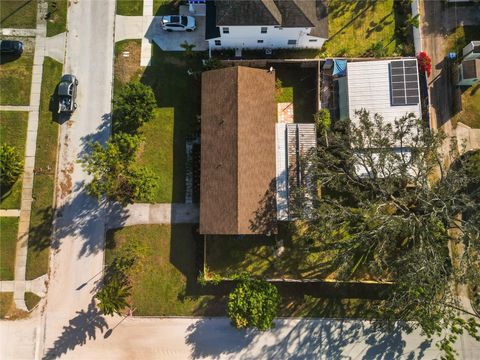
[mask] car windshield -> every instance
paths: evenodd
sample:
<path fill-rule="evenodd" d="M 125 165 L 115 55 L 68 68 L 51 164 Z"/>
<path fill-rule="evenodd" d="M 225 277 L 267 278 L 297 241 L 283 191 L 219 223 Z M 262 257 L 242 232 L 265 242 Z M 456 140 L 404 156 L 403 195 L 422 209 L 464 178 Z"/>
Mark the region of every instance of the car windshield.
<path fill-rule="evenodd" d="M 188 22 L 188 21 L 187 17 L 183 16 L 181 20 L 182 25 L 187 26 Z"/>

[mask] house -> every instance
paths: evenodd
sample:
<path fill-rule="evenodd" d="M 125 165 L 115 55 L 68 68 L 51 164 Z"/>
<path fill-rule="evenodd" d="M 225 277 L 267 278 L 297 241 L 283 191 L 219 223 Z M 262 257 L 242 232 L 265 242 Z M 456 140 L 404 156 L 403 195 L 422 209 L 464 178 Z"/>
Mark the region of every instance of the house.
<path fill-rule="evenodd" d="M 308 167 L 301 159 L 316 143 L 316 132 L 314 124 L 296 124 L 291 117 L 285 122 L 276 122 L 282 119 L 275 101 L 275 71 L 271 71 L 239 66 L 207 71 L 202 74 L 201 132 L 200 215 L 200 226 L 199 230 L 202 235 L 245 235 L 274 234 L 277 230 L 277 221 L 287 221 L 292 219 L 289 206 L 293 189 L 301 184 L 314 188 L 307 173 Z M 310 199 L 305 199 L 307 206 Z"/>
<path fill-rule="evenodd" d="M 458 67 L 458 72 L 459 76 L 458 83 L 459 86 L 470 86 L 480 79 L 480 41 L 473 41 L 464 47 L 462 55 L 462 61 Z"/>
<path fill-rule="evenodd" d="M 276 169 L 275 156 L 275 125 L 276 121 L 275 84 L 275 73 L 264 70 L 245 67 L 231 67 L 202 73 L 201 130 L 200 234 L 211 235 L 263 234 L 272 232 L 267 223 L 259 224 L 257 220 L 266 221 L 269 213 L 274 219 L 275 213 L 268 201 L 274 201 L 274 186 Z"/>
<path fill-rule="evenodd" d="M 328 37 L 328 17 L 326 0 L 244 0 L 240 1 L 232 0 L 211 0 L 207 2 L 206 15 L 206 40 L 208 41 L 210 50 L 227 48 L 244 49 L 291 48 L 321 48 Z"/>
<path fill-rule="evenodd" d="M 341 119 L 349 118 L 355 122 L 355 112 L 363 108 L 373 114 L 377 113 L 383 116 L 385 122 L 391 122 L 407 114 L 413 113 L 418 119 L 422 115 L 421 108 L 417 60 L 412 57 L 395 60 L 347 62 L 345 75 L 338 78 L 338 105 Z"/>

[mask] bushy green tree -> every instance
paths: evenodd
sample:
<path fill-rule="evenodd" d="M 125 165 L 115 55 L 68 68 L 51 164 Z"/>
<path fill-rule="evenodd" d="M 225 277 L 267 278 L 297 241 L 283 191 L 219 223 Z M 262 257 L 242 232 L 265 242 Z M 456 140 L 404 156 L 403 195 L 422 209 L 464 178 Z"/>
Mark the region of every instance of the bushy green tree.
<path fill-rule="evenodd" d="M 113 132 L 116 133 L 124 132 L 132 134 L 135 134 L 143 123 L 150 121 L 153 117 L 153 112 L 157 104 L 153 90 L 149 87 L 137 81 L 136 82 L 132 82 L 123 87 L 118 95 L 114 98 L 113 115 Z"/>
<path fill-rule="evenodd" d="M 157 185 L 157 179 L 151 171 L 145 168 L 138 167 L 134 163 L 138 148 L 141 142 L 141 138 L 136 135 L 130 135 L 123 133 L 114 135 L 103 147 L 99 142 L 91 144 L 92 151 L 83 157 L 80 161 L 87 173 L 93 176 L 92 180 L 87 186 L 87 190 L 90 195 L 99 198 L 104 195 L 110 200 L 120 203 L 124 205 L 138 201 L 146 201 L 150 200 Z"/>
<path fill-rule="evenodd" d="M 297 214 L 306 227 L 302 236 L 305 242 L 321 244 L 323 250 L 336 252 L 332 265 L 341 280 L 357 279 L 364 272 L 378 279 L 395 281 L 387 295 L 385 316 L 390 324 L 402 319 L 408 328 L 420 326 L 427 335 L 441 334 L 446 328 L 458 334 L 460 328 L 478 337 L 474 320 L 460 320 L 471 315 L 460 309 L 455 284 L 463 282 L 474 267 L 475 259 L 468 250 L 459 258 L 452 260 L 449 248 L 462 244 L 465 248 L 480 253 L 480 208 L 478 204 L 478 185 L 473 193 L 464 190 L 472 188 L 472 166 L 463 166 L 463 157 L 457 159 L 460 164 L 448 168 L 441 148 L 446 138 L 443 133 L 430 131 L 422 121 L 409 114 L 391 123 L 384 122 L 382 116 L 362 110 L 356 113 L 356 121 L 336 123 L 328 136 L 329 146 L 320 138 L 318 146 L 308 156 L 310 176 L 316 179 L 322 190 L 317 193 L 306 187 L 297 194 L 305 196 L 306 191 L 315 205 L 308 213 L 297 208 Z M 453 338 L 447 336 L 439 345 L 443 350 L 448 349 Z M 457 157 L 457 147 L 454 142 L 449 157 Z M 452 239 L 452 232 L 458 233 L 458 237 Z"/>
<path fill-rule="evenodd" d="M 0 169 L 1 187 L 5 188 L 11 186 L 15 183 L 22 172 L 23 168 L 23 163 L 22 159 L 14 147 L 8 145 L 5 143 L 0 146 Z"/>
<path fill-rule="evenodd" d="M 275 286 L 263 280 L 250 279 L 244 276 L 240 280 L 234 291 L 229 295 L 228 308 L 228 315 L 233 325 L 237 328 L 255 328 L 262 331 L 268 330 L 274 326 L 273 321 L 278 311 L 278 307 L 280 302 L 280 296 Z"/>

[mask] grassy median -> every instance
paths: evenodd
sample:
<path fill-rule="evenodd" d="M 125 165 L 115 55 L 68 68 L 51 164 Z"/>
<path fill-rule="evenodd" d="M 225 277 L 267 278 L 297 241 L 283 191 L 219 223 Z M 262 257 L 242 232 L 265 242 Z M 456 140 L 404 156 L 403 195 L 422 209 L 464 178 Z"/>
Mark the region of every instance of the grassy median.
<path fill-rule="evenodd" d="M 52 116 L 56 113 L 51 111 L 50 106 L 51 98 L 62 75 L 62 64 L 46 56 L 44 63 L 42 82 L 39 122 L 35 165 L 36 173 L 34 178 L 32 211 L 30 222 L 26 279 L 31 280 L 48 272 L 48 261 L 51 238 L 54 207 L 54 184 L 57 154 L 57 142 L 59 126 Z"/>

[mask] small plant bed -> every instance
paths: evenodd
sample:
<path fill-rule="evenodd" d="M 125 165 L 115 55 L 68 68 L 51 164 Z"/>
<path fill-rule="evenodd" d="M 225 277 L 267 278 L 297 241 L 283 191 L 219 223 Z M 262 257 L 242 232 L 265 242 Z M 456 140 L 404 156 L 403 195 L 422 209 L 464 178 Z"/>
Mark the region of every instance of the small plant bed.
<path fill-rule="evenodd" d="M 377 57 L 399 55 L 414 55 L 413 47 L 401 42 L 405 39 L 404 33 L 408 33 L 411 27 L 405 30 L 399 29 L 405 25 L 406 15 L 401 6 L 395 6 L 395 0 L 377 1 L 353 1 L 331 0 L 328 7 L 329 29 L 329 37 L 320 54 L 327 57 L 334 56 L 359 57 L 366 56 L 373 56 Z M 398 1 L 407 4 L 409 1 Z"/>
<path fill-rule="evenodd" d="M 26 137 L 28 121 L 28 112 L 2 111 L 0 114 L 0 129 L 1 139 L 0 144 L 6 143 L 10 146 L 14 147 L 16 154 L 23 159 L 25 153 Z M 0 209 L 19 209 L 21 204 L 21 196 L 22 182 L 21 177 L 12 185 L 1 189 L 1 196 Z"/>
<path fill-rule="evenodd" d="M 131 286 L 131 295 L 128 301 L 131 308 L 135 310 L 134 315 L 182 315 L 186 316 L 199 315 L 212 316 L 225 314 L 225 303 L 223 295 L 204 295 L 204 289 L 197 283 L 196 258 L 195 251 L 197 247 L 193 225 L 140 225 L 109 231 L 107 235 L 106 256 L 106 263 L 110 264 L 122 248 L 136 242 L 142 249 L 142 261 L 138 262 L 130 272 L 129 279 Z"/>
<path fill-rule="evenodd" d="M 301 225 L 295 226 L 284 223 L 279 226 L 279 232 L 277 236 L 263 236 L 259 235 L 239 236 L 214 235 L 206 237 L 206 273 L 207 278 L 219 277 L 223 279 L 235 278 L 239 273 L 246 272 L 255 277 L 274 279 L 300 279 L 336 281 L 336 270 L 334 260 L 337 253 L 333 250 L 322 249 L 322 244 L 309 242 L 301 237 Z M 375 281 L 380 279 L 372 278 L 369 274 L 359 271 L 354 280 L 359 281 Z M 281 244 L 277 240 L 283 241 L 283 250 L 281 250 Z"/>
<path fill-rule="evenodd" d="M 117 0 L 117 15 L 132 16 L 139 16 L 143 15 L 143 0 Z"/>
<path fill-rule="evenodd" d="M 0 281 L 10 280 L 14 280 L 14 273 L 15 261 L 16 247 L 18 227 L 18 217 L 1 217 L 0 220 L 0 267 Z"/>
<path fill-rule="evenodd" d="M 47 37 L 55 36 L 66 31 L 67 29 L 67 13 L 69 1 L 65 0 L 48 0 L 48 9 L 47 30 Z"/>
<path fill-rule="evenodd" d="M 316 68 L 301 68 L 296 64 L 285 65 L 275 64 L 271 65 L 275 68 L 276 82 L 276 102 L 279 103 L 293 102 L 294 112 L 294 121 L 298 123 L 309 123 L 313 122 L 313 115 L 316 111 L 316 95 L 317 91 L 316 78 Z"/>
<path fill-rule="evenodd" d="M 0 2 L 0 28 L 15 28 L 19 29 L 36 28 L 37 0 L 8 0 Z"/>
<path fill-rule="evenodd" d="M 153 3 L 153 14 L 156 16 L 169 15 L 173 15 L 178 13 L 178 9 L 180 2 L 180 0 L 154 0 Z"/>
<path fill-rule="evenodd" d="M 33 64 L 33 47 L 26 45 L 30 38 L 25 38 L 24 42 L 25 46 L 23 54 L 19 58 L 14 58 L 8 55 L 2 55 L 0 62 L 0 105 L 29 105 L 30 99 L 30 92 Z"/>
<path fill-rule="evenodd" d="M 54 102 L 52 97 L 55 93 L 56 87 L 62 74 L 62 64 L 46 56 L 44 62 L 40 103 L 39 121 L 35 165 L 35 173 L 33 189 L 33 198 L 28 246 L 26 278 L 30 281 L 48 272 L 48 261 L 54 209 L 54 183 L 57 155 L 57 142 L 59 125 L 55 120 L 56 110 L 51 107 Z"/>
<path fill-rule="evenodd" d="M 26 292 L 25 295 L 25 302 L 28 309 L 30 311 L 38 304 L 41 299 L 39 296 L 31 292 Z"/>

